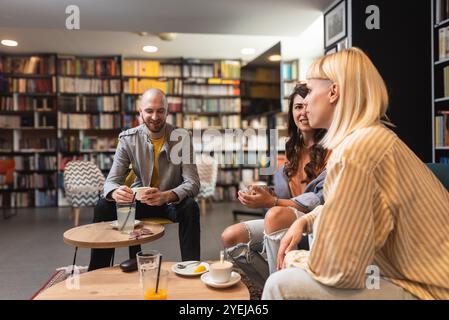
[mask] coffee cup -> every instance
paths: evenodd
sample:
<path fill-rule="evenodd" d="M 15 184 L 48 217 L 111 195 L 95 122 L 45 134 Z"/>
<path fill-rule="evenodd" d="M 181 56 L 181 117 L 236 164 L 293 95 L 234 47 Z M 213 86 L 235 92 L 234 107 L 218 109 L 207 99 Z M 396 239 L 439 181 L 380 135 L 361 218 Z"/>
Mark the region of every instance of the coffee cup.
<path fill-rule="evenodd" d="M 145 192 L 146 191 L 150 189 L 150 187 L 136 187 L 131 189 L 133 190 L 133 191 L 136 195 L 136 200 L 141 201 L 141 198 Z"/>
<path fill-rule="evenodd" d="M 210 276 L 212 281 L 218 283 L 225 283 L 229 281 L 230 280 L 233 266 L 232 262 L 224 261 L 222 262 L 216 262 L 212 264 L 209 266 L 209 270 Z"/>

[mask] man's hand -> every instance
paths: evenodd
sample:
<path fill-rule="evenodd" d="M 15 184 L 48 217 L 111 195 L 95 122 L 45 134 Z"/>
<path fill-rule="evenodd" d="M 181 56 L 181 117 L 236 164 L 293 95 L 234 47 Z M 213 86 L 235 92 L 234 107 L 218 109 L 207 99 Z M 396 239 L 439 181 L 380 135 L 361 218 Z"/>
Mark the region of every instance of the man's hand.
<path fill-rule="evenodd" d="M 124 185 L 114 190 L 111 196 L 117 203 L 132 202 L 133 200 L 133 191 L 128 186 Z"/>
<path fill-rule="evenodd" d="M 280 247 L 278 252 L 277 265 L 277 270 L 282 270 L 283 266 L 285 255 L 292 250 L 294 250 L 300 241 L 302 236 L 302 234 L 306 224 L 306 220 L 302 218 L 299 218 L 292 224 L 282 239 L 280 243 Z"/>
<path fill-rule="evenodd" d="M 151 206 L 161 206 L 167 203 L 168 201 L 168 197 L 166 192 L 162 192 L 157 188 L 150 188 L 144 192 L 141 197 L 141 202 Z"/>
<path fill-rule="evenodd" d="M 240 191 L 238 193 L 238 198 L 240 202 L 244 205 L 249 208 L 270 208 L 274 205 L 276 197 L 270 193 L 267 189 L 257 186 L 252 186 L 252 190 L 256 193 L 253 195 L 248 195 L 247 193 Z"/>

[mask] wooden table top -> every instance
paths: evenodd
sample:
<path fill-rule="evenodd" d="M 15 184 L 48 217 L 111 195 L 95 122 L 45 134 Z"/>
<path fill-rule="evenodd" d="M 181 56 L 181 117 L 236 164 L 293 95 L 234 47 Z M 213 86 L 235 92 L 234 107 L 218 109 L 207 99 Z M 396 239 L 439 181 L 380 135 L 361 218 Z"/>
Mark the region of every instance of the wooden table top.
<path fill-rule="evenodd" d="M 155 240 L 163 236 L 165 229 L 163 225 L 143 221 L 136 229 L 137 230 L 143 227 L 149 229 L 154 233 L 151 235 L 145 235 L 141 236 L 137 239 L 130 239 L 129 235 L 123 234 L 119 231 L 113 228 L 110 224 L 110 222 L 103 222 L 84 225 L 67 230 L 63 235 L 64 241 L 67 244 L 82 248 L 112 248 L 127 247 L 150 242 Z"/>
<path fill-rule="evenodd" d="M 126 273 L 122 272 L 118 266 L 100 269 L 79 275 L 79 285 L 75 282 L 68 286 L 65 280 L 58 283 L 40 293 L 35 299 L 40 300 L 143 300 L 143 290 L 139 285 L 139 276 L 138 272 Z M 168 295 L 168 300 L 249 300 L 250 296 L 248 289 L 241 281 L 232 287 L 221 289 L 217 289 L 209 287 L 201 281 L 200 276 L 190 277 L 186 277 L 180 276 L 171 271 L 172 262 L 163 262 L 162 267 L 163 270 L 169 270 Z"/>

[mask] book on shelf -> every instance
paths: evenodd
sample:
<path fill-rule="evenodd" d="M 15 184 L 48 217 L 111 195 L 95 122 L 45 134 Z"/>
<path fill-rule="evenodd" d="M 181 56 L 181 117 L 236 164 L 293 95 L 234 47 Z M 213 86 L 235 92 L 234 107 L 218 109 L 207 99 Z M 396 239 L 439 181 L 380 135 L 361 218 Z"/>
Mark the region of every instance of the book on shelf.
<path fill-rule="evenodd" d="M 296 85 L 296 83 L 294 82 L 284 82 L 283 85 L 283 90 L 284 98 L 285 98 L 289 97 L 292 92 L 293 92 Z"/>
<path fill-rule="evenodd" d="M 438 147 L 442 147 L 449 146 L 449 111 L 440 111 L 438 115 L 435 118 L 435 145 Z"/>
<path fill-rule="evenodd" d="M 284 80 L 290 81 L 299 79 L 298 78 L 298 62 L 296 59 L 295 61 L 287 62 L 283 62 L 282 67 L 283 80 L 286 81 Z"/>
<path fill-rule="evenodd" d="M 43 156 L 35 154 L 31 156 L 14 156 L 16 166 L 15 170 L 57 170 L 57 160 L 56 156 Z"/>
<path fill-rule="evenodd" d="M 9 56 L 0 56 L 0 73 L 15 74 L 23 74 L 46 75 L 55 75 L 55 57 L 51 55 L 52 56 L 33 56 L 29 57 Z"/>
<path fill-rule="evenodd" d="M 183 76 L 188 78 L 190 77 L 207 78 L 211 78 L 218 77 L 218 68 L 219 67 L 214 64 L 206 64 L 202 65 L 196 64 L 184 64 L 183 67 Z"/>
<path fill-rule="evenodd" d="M 81 140 L 81 151 L 109 151 L 114 150 L 116 149 L 118 140 L 116 135 L 109 137 L 103 137 L 99 136 L 95 135 L 97 136 L 83 136 Z"/>
<path fill-rule="evenodd" d="M 241 65 L 240 61 L 232 60 L 222 60 L 221 63 L 221 78 L 239 79 L 240 77 L 240 73 Z"/>
<path fill-rule="evenodd" d="M 84 114 L 62 113 L 58 113 L 58 129 L 82 129 L 86 130 L 91 129 L 121 129 L 121 119 L 120 114 Z"/>
<path fill-rule="evenodd" d="M 200 85 L 184 84 L 183 93 L 185 95 L 192 95 L 215 96 L 240 96 L 240 89 L 238 86 L 230 85 L 216 85 L 212 86 L 206 85 Z"/>
<path fill-rule="evenodd" d="M 19 138 L 19 145 L 16 151 L 27 151 L 31 152 L 44 151 L 56 151 L 56 137 L 25 136 Z"/>
<path fill-rule="evenodd" d="M 56 183 L 56 174 L 42 174 L 38 173 L 26 174 L 16 173 L 14 178 L 14 189 L 33 189 L 37 188 L 46 189 L 55 189 L 57 184 Z"/>
<path fill-rule="evenodd" d="M 79 152 L 80 150 L 81 143 L 78 135 L 70 134 L 69 135 L 65 135 L 59 138 L 58 139 L 58 148 L 60 152 Z"/>
<path fill-rule="evenodd" d="M 73 76 L 120 76 L 120 66 L 119 68 L 120 61 L 120 57 L 102 58 L 90 58 L 76 57 L 58 56 L 58 72 L 60 75 Z"/>
<path fill-rule="evenodd" d="M 56 206 L 57 202 L 57 191 L 56 189 L 54 190 L 47 190 L 43 191 L 39 190 L 36 190 L 35 197 L 35 206 L 38 207 L 43 207 Z"/>
<path fill-rule="evenodd" d="M 435 5 L 435 20 L 437 24 L 448 19 L 449 17 L 449 0 L 436 0 Z"/>
<path fill-rule="evenodd" d="M 177 113 L 173 114 L 168 114 L 166 122 L 176 127 L 181 128 L 183 127 L 183 117 L 182 113 Z"/>
<path fill-rule="evenodd" d="M 220 170 L 219 168 L 217 178 L 217 183 L 222 184 L 236 184 L 238 185 L 241 180 L 241 172 L 238 170 Z"/>
<path fill-rule="evenodd" d="M 0 111 L 39 111 L 43 112 L 48 111 L 55 111 L 54 103 L 54 99 L 45 97 L 37 97 L 23 96 L 15 93 L 10 96 L 4 96 L 0 97 Z"/>
<path fill-rule="evenodd" d="M 123 71 L 122 69 L 123 76 L 132 76 L 153 77 L 160 77 L 160 71 L 161 67 L 159 61 L 149 60 L 130 60 L 126 59 L 122 61 Z"/>
<path fill-rule="evenodd" d="M 439 157 L 438 162 L 438 163 L 445 164 L 449 164 L 449 157 Z"/>
<path fill-rule="evenodd" d="M 241 102 L 240 98 L 233 99 L 213 98 L 184 98 L 182 103 L 183 107 L 183 111 L 186 113 L 199 113 L 203 112 L 220 113 L 240 113 L 241 109 Z"/>
<path fill-rule="evenodd" d="M 140 94 L 144 93 L 147 89 L 154 88 L 159 89 L 168 95 L 181 95 L 182 91 L 183 83 L 181 79 L 170 79 L 166 80 L 148 79 L 130 78 L 123 81 L 124 91 L 125 93 L 134 94 Z"/>
<path fill-rule="evenodd" d="M 121 91 L 121 80 L 117 79 L 90 79 L 78 78 L 62 77 L 58 77 L 59 93 L 71 93 L 80 94 L 84 93 L 91 94 L 119 94 Z"/>
<path fill-rule="evenodd" d="M 53 94 L 55 87 L 55 77 L 49 79 L 45 78 L 46 79 L 15 78 L 0 78 L 0 93 L 5 94 L 19 93 L 34 94 Z"/>
<path fill-rule="evenodd" d="M 120 96 L 100 96 L 96 97 L 88 96 L 62 96 L 58 98 L 58 109 L 63 112 L 73 113 L 78 112 L 120 112 Z"/>
<path fill-rule="evenodd" d="M 29 192 L 24 192 L 4 193 L 0 193 L 0 203 L 1 207 L 8 207 L 12 208 L 19 207 L 29 207 L 32 205 L 34 198 L 34 191 L 27 191 Z"/>

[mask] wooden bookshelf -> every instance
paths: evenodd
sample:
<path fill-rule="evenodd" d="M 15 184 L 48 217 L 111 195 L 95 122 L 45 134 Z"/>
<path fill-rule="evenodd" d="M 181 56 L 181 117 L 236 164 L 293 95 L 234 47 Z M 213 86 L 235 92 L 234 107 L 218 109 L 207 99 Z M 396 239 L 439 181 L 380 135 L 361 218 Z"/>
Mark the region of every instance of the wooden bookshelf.
<path fill-rule="evenodd" d="M 433 132 L 432 155 L 432 161 L 439 163 L 449 163 L 449 23 L 449 0 L 432 0 L 432 100 L 432 128 Z"/>
<path fill-rule="evenodd" d="M 87 160 L 95 162 L 100 169 L 106 174 L 112 166 L 113 151 L 117 144 L 117 137 L 123 127 L 122 123 L 123 117 L 121 108 L 122 88 L 122 61 L 121 56 L 98 56 L 58 55 L 57 59 L 58 125 L 58 202 L 59 206 L 67 205 L 63 188 L 63 171 L 67 162 L 71 160 Z"/>
<path fill-rule="evenodd" d="M 0 189 L 0 205 L 6 207 L 53 206 L 57 205 L 56 192 L 56 155 L 57 120 L 56 103 L 56 77 L 55 68 L 56 56 L 52 54 L 14 54 L 0 53 L 0 125 L 1 129 L 0 148 L 0 157 L 4 159 L 15 159 L 15 166 L 14 185 L 7 189 Z"/>

